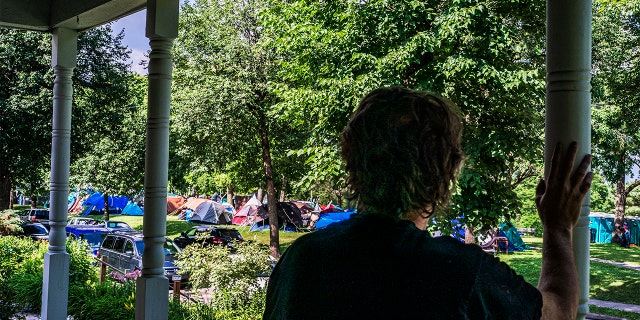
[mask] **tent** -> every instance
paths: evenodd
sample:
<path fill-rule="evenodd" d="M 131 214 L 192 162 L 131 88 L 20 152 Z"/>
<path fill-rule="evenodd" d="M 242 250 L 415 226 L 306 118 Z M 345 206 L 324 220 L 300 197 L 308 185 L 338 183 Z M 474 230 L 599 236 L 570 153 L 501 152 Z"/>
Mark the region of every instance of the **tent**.
<path fill-rule="evenodd" d="M 122 214 L 125 215 L 138 216 L 142 216 L 144 212 L 143 208 L 132 202 L 131 202 L 122 210 Z"/>
<path fill-rule="evenodd" d="M 250 231 L 256 231 L 263 230 L 269 228 L 268 209 L 266 204 L 264 205 L 259 202 L 255 197 L 252 197 L 236 214 L 233 219 L 233 224 L 251 226 Z M 284 231 L 293 229 L 293 231 L 303 227 L 303 219 L 301 211 L 298 208 L 293 202 L 278 202 L 276 205 L 276 209 L 278 217 L 278 226 L 286 230 Z"/>
<path fill-rule="evenodd" d="M 103 194 L 99 192 L 95 192 L 83 201 L 82 206 L 86 208 L 83 215 L 95 214 L 99 214 L 104 208 L 104 198 Z M 124 196 L 117 196 L 109 195 L 108 200 L 109 208 L 116 208 L 122 210 L 130 201 L 128 197 Z"/>
<path fill-rule="evenodd" d="M 176 213 L 187 201 L 185 198 L 179 195 L 174 195 L 171 194 L 167 195 L 167 214 Z"/>
<path fill-rule="evenodd" d="M 301 212 L 295 204 L 291 202 L 278 202 L 276 205 L 278 220 L 278 226 L 282 231 L 294 232 L 303 227 L 303 221 Z M 258 217 L 262 219 L 254 221 L 251 225 L 250 231 L 254 231 L 269 230 L 269 225 L 268 210 L 267 205 L 263 205 L 259 211 Z"/>
<path fill-rule="evenodd" d="M 314 204 L 313 202 L 301 201 L 295 200 L 290 202 L 296 205 L 302 214 L 309 214 L 314 211 Z"/>
<path fill-rule="evenodd" d="M 187 221 L 198 223 L 227 224 L 231 222 L 230 216 L 223 206 L 220 203 L 206 199 L 200 198 L 191 198 L 180 208 L 184 210 L 190 211 L 185 217 Z"/>
<path fill-rule="evenodd" d="M 260 221 L 268 217 L 268 212 L 264 208 L 262 203 L 254 196 L 248 201 L 245 204 L 241 209 L 237 211 L 233 218 L 232 223 L 238 225 L 242 225 L 247 226 L 251 225 L 256 222 Z"/>
<path fill-rule="evenodd" d="M 333 223 L 338 222 L 345 220 L 350 219 L 352 214 L 356 213 L 356 211 L 352 211 L 340 211 L 325 213 L 321 213 L 319 217 L 318 221 L 315 222 L 315 227 L 316 229 L 325 227 Z"/>
<path fill-rule="evenodd" d="M 508 251 L 513 251 L 513 252 L 526 250 L 531 248 L 525 244 L 515 226 L 510 222 L 504 222 L 500 224 L 500 228 L 499 236 L 507 237 L 508 241 Z M 503 244 L 500 244 L 500 249 L 506 249 Z"/>

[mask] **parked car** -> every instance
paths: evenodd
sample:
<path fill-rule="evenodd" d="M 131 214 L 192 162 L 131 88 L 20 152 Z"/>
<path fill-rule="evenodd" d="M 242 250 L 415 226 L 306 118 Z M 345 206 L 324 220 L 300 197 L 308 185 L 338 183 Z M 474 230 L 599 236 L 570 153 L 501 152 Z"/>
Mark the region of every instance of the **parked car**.
<path fill-rule="evenodd" d="M 81 224 L 68 224 L 65 228 L 66 233 L 68 238 L 81 239 L 87 241 L 89 247 L 88 250 L 95 256 L 97 256 L 97 252 L 103 240 L 108 233 L 113 231 L 113 229 L 108 228 L 103 225 Z"/>
<path fill-rule="evenodd" d="M 94 225 L 98 223 L 98 221 L 92 218 L 84 217 L 74 217 L 70 219 L 69 218 L 67 225 Z"/>
<path fill-rule="evenodd" d="M 49 220 L 49 209 L 37 209 L 29 208 L 31 209 L 26 209 L 22 212 L 19 215 L 20 219 L 25 222 L 48 222 Z"/>
<path fill-rule="evenodd" d="M 173 238 L 176 245 L 182 249 L 191 244 L 195 243 L 199 243 L 205 246 L 208 245 L 224 245 L 233 248 L 234 242 L 240 242 L 244 241 L 239 231 L 233 228 L 215 226 L 211 225 L 198 225 L 200 226 L 195 226 L 184 232 L 183 231 L 179 237 Z"/>
<path fill-rule="evenodd" d="M 138 270 L 142 270 L 142 256 L 144 249 L 143 235 L 141 231 L 133 230 L 120 230 L 107 233 L 97 253 L 98 259 L 102 259 L 103 255 L 107 257 L 107 261 L 110 265 L 126 274 Z M 170 239 L 166 237 L 164 245 L 165 259 L 163 268 L 165 276 L 169 279 L 174 275 L 179 274 L 179 269 L 173 262 L 176 254 L 182 250 Z M 182 282 L 187 281 L 187 275 L 182 275 Z"/>
<path fill-rule="evenodd" d="M 49 231 L 43 224 L 36 222 L 28 222 L 21 225 L 23 231 L 21 235 L 22 237 L 26 237 L 30 238 L 34 240 L 41 240 L 48 241 L 49 235 Z"/>

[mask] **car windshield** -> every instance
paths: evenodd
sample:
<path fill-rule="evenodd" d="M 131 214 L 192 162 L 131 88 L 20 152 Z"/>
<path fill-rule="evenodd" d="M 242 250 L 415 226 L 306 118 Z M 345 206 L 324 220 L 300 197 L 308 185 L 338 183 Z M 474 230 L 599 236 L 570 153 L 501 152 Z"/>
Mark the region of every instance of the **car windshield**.
<path fill-rule="evenodd" d="M 24 234 L 31 235 L 41 235 L 48 234 L 47 229 L 40 225 L 24 225 L 23 228 Z"/>
<path fill-rule="evenodd" d="M 165 255 L 174 255 L 180 252 L 180 249 L 176 246 L 174 242 L 168 239 L 167 239 L 164 244 L 164 251 Z M 141 240 L 135 242 L 136 247 L 138 252 L 142 255 L 144 250 L 144 242 Z"/>
<path fill-rule="evenodd" d="M 219 233 L 220 237 L 222 237 L 234 239 L 243 239 L 237 230 L 219 229 Z"/>
<path fill-rule="evenodd" d="M 99 233 L 88 233 L 80 236 L 82 239 L 87 241 L 89 245 L 93 247 L 95 246 L 99 246 L 101 243 L 103 239 L 103 234 Z"/>
<path fill-rule="evenodd" d="M 119 222 L 109 221 L 107 223 L 107 227 L 112 228 L 125 228 L 130 229 L 130 227 L 127 223 L 123 222 Z"/>

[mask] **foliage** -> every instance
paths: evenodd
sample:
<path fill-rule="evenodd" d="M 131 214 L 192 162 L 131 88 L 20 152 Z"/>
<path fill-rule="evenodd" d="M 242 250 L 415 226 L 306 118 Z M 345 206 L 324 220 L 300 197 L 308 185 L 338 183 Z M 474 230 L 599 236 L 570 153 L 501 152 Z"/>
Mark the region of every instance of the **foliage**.
<path fill-rule="evenodd" d="M 178 303 L 171 301 L 169 305 L 169 320 L 183 320 L 181 319 L 195 320 L 239 319 L 240 320 L 261 319 L 264 311 L 264 303 L 266 296 L 264 291 L 257 292 L 251 296 L 249 300 L 238 303 L 232 293 L 227 291 L 223 291 L 218 294 L 215 300 L 208 304 L 196 302 L 197 303 Z"/>
<path fill-rule="evenodd" d="M 52 104 L 53 73 L 51 69 L 51 36 L 40 33 L 0 28 L 0 92 L 0 166 L 0 209 L 8 209 L 9 191 L 12 186 L 21 185 L 29 197 L 42 192 L 46 186 L 43 180 L 49 162 Z"/>
<path fill-rule="evenodd" d="M 4 84 L 0 90 L 0 169 L 3 178 L 0 182 L 0 208 L 7 208 L 10 187 L 17 187 L 30 197 L 46 192 L 51 148 L 51 129 L 53 74 L 51 67 L 51 34 L 1 28 L 0 33 L 0 82 Z M 79 33 L 78 38 L 77 66 L 74 70 L 73 77 L 72 142 L 71 162 L 88 153 L 101 138 L 119 131 L 122 120 L 122 109 L 131 106 L 131 90 L 129 90 L 128 51 L 121 43 L 124 34 L 112 36 L 109 25 Z"/>
<path fill-rule="evenodd" d="M 258 276 L 269 272 L 270 265 L 268 247 L 253 242 L 247 241 L 234 244 L 238 250 L 231 255 L 227 247 L 221 246 L 202 246 L 194 245 L 188 246 L 177 256 L 176 263 L 183 272 L 189 273 L 190 282 L 195 289 L 199 289 L 212 287 L 215 291 L 219 290 L 233 292 L 241 299 L 245 299 L 255 292 L 261 290 Z"/>
<path fill-rule="evenodd" d="M 127 105 L 127 109 L 122 108 L 107 110 L 112 113 L 110 121 L 114 121 L 111 125 L 113 131 L 95 137 L 90 149 L 86 151 L 72 163 L 71 168 L 70 184 L 82 188 L 93 188 L 108 194 L 125 195 L 131 198 L 143 189 L 144 173 L 146 117 L 146 105 L 145 101 L 147 80 L 141 76 L 129 73 L 123 80 L 125 87 L 122 99 L 128 100 L 119 102 Z"/>
<path fill-rule="evenodd" d="M 24 239 L 11 236 L 1 236 L 0 242 L 0 297 L 10 297 L 2 301 L 0 314 L 14 312 L 18 309 L 28 308 L 35 311 L 40 310 L 42 295 L 44 256 L 48 249 L 48 242 L 36 242 L 29 239 Z M 87 253 L 87 243 L 82 241 L 68 240 L 66 249 L 70 256 L 69 279 L 70 287 L 82 287 L 87 284 L 98 281 L 97 269 L 92 266 L 92 259 Z"/>
<path fill-rule="evenodd" d="M 276 108 L 290 122 L 311 128 L 304 147 L 292 154 L 324 160 L 305 164 L 305 176 L 300 183 L 309 190 L 320 179 L 326 179 L 339 190 L 344 180 L 341 161 L 336 148 L 338 136 L 360 98 L 368 91 L 379 86 L 398 85 L 440 93 L 455 102 L 461 107 L 465 121 L 464 145 L 468 160 L 460 179 L 452 210 L 440 222 L 464 214 L 466 221 L 479 229 L 491 227 L 501 219 L 513 217 L 518 213 L 517 199 L 513 189 L 519 182 L 531 174 L 541 157 L 542 118 L 544 87 L 543 74 L 544 20 L 543 1 L 527 2 L 454 1 L 445 3 L 424 1 L 357 1 L 321 2 L 273 0 L 264 16 L 265 32 L 269 33 L 270 45 L 282 55 L 280 76 L 286 80 L 275 91 L 280 100 Z M 532 10 L 522 11 L 520 5 L 525 5 Z"/>
<path fill-rule="evenodd" d="M 640 83 L 640 59 L 637 54 L 628 54 L 640 50 L 640 7 L 636 1 L 595 1 L 593 13 L 593 42 L 592 115 L 592 139 L 594 159 L 593 164 L 609 182 L 616 184 L 616 225 L 623 220 L 627 194 L 632 190 L 634 186 L 625 185 L 626 176 L 634 178 L 634 169 L 640 165 L 640 133 L 637 129 L 637 123 L 640 118 L 640 112 L 637 107 L 640 102 L 636 89 Z"/>
<path fill-rule="evenodd" d="M 8 209 L 9 210 L 0 211 L 0 236 L 16 234 L 19 231 L 21 231 L 21 221 L 16 211 Z"/>
<path fill-rule="evenodd" d="M 257 14 L 266 4 L 261 0 L 239 1 L 221 1 L 200 0 L 182 5 L 179 34 L 174 47 L 175 66 L 171 130 L 171 168 L 170 179 L 173 187 L 185 191 L 195 186 L 197 193 L 226 190 L 221 187 L 221 183 L 231 184 L 236 191 L 248 193 L 263 185 L 265 178 L 262 137 L 268 139 L 274 171 L 272 178 L 278 183 L 283 179 L 292 180 L 296 165 L 285 155 L 289 145 L 296 142 L 299 128 L 282 121 L 272 107 L 275 101 L 271 90 L 274 80 L 272 51 L 263 49 L 259 44 L 264 35 L 257 21 Z"/>
<path fill-rule="evenodd" d="M 69 293 L 69 297 L 68 314 L 78 320 L 85 320 L 102 319 L 109 320 L 134 319 L 135 313 L 135 283 L 131 282 L 121 283 L 116 283 L 106 282 L 102 284 L 98 284 L 94 282 L 90 282 L 82 286 L 70 286 Z"/>
<path fill-rule="evenodd" d="M 520 214 L 515 219 L 517 227 L 528 228 L 535 228 L 535 235 L 542 236 L 542 224 L 539 218 L 535 204 L 535 191 L 539 178 L 537 177 L 525 180 L 514 189 L 521 204 Z M 604 181 L 601 175 L 596 172 L 593 179 L 590 194 L 591 212 L 605 212 L 609 213 L 613 211 L 613 193 L 610 186 Z"/>
<path fill-rule="evenodd" d="M 601 174 L 595 172 L 590 191 L 590 207 L 592 212 L 601 212 L 612 213 L 614 210 L 614 191 L 612 187 L 605 181 Z"/>

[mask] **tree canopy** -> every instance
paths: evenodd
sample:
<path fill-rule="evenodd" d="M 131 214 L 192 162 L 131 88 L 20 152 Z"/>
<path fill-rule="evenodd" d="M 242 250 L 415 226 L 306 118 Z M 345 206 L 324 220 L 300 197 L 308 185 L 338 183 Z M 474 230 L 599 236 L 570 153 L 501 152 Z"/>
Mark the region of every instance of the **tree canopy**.
<path fill-rule="evenodd" d="M 272 1 L 265 15 L 266 32 L 270 32 L 270 45 L 281 54 L 281 77 L 285 80 L 278 88 L 280 113 L 292 122 L 303 123 L 313 128 L 302 149 L 296 153 L 310 158 L 323 160 L 307 167 L 307 184 L 316 179 L 329 179 L 338 189 L 343 178 L 342 167 L 336 148 L 339 134 L 361 97 L 374 87 L 400 85 L 441 94 L 460 106 L 465 120 L 464 145 L 468 157 L 453 200 L 453 210 L 447 213 L 448 218 L 462 214 L 466 222 L 480 228 L 494 226 L 500 219 L 513 217 L 518 211 L 517 199 L 512 186 L 537 173 L 534 169 L 541 156 L 543 125 L 542 117 L 544 90 L 543 54 L 544 44 L 544 2 L 453 1 L 444 3 L 429 1 L 379 1 L 312 2 L 308 1 Z M 524 5 L 532 10 L 521 10 Z"/>
<path fill-rule="evenodd" d="M 616 201 L 615 206 L 615 226 L 622 225 L 625 213 L 626 198 L 640 182 L 626 183 L 626 176 L 634 178 L 635 170 L 640 164 L 640 133 L 637 129 L 637 124 L 640 117 L 640 97 L 637 93 L 637 89 L 640 84 L 640 57 L 636 53 L 640 52 L 640 5 L 635 1 L 595 1 L 594 6 L 593 33 L 593 78 L 592 139 L 594 159 L 594 167 L 598 168 L 607 181 L 616 185 L 615 192 Z"/>

